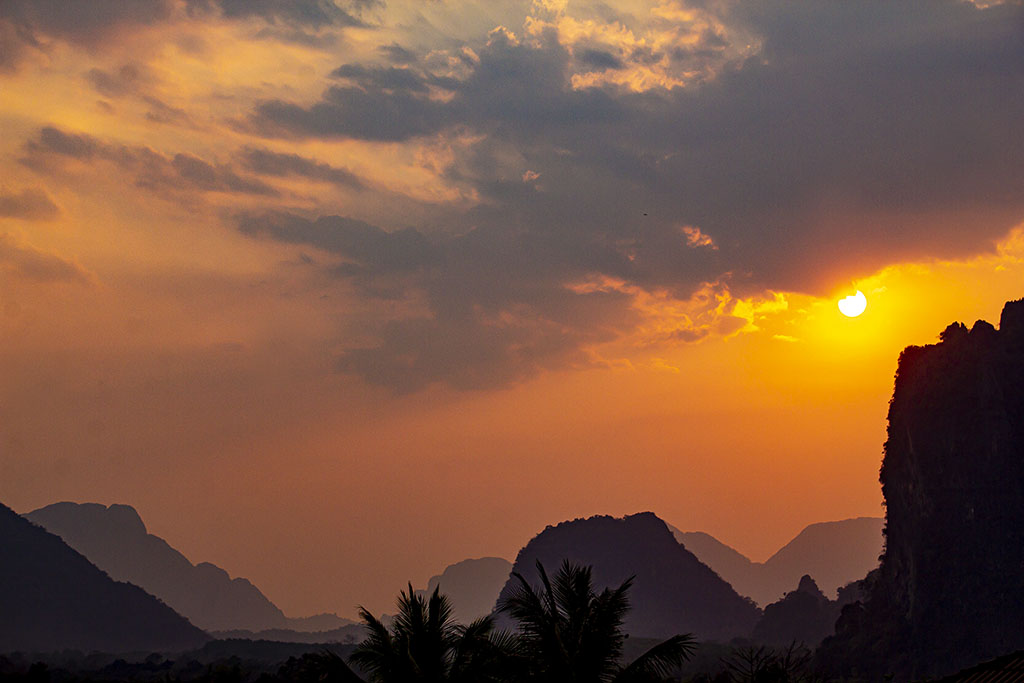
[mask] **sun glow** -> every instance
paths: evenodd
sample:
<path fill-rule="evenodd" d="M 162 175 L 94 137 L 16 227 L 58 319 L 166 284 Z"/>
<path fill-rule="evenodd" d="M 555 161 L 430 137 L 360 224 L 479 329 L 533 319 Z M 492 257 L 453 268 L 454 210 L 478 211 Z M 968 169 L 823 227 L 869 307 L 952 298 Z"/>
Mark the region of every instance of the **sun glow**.
<path fill-rule="evenodd" d="M 838 302 L 838 306 L 841 313 L 848 317 L 856 317 L 860 315 L 865 311 L 867 304 L 867 300 L 863 292 L 857 290 L 856 294 L 845 297 Z"/>

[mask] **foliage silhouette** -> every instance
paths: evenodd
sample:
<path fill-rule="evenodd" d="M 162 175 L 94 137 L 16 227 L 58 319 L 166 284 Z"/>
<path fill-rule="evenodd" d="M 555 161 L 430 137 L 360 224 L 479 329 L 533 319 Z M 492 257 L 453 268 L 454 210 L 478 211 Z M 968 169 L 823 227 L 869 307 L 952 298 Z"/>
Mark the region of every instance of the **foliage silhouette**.
<path fill-rule="evenodd" d="M 512 574 L 517 582 L 510 594 L 499 603 L 499 609 L 508 613 L 518 622 L 518 646 L 531 680 L 555 683 L 634 683 L 662 680 L 690 656 L 695 646 L 693 637 L 688 634 L 675 636 L 655 646 L 624 668 L 620 663 L 626 636 L 622 629 L 623 619 L 629 608 L 627 595 L 632 583 L 632 577 L 615 589 L 607 588 L 598 595 L 593 587 L 591 568 L 564 562 L 552 582 L 539 560 L 537 567 L 541 582 L 541 590 L 536 590 L 518 571 Z"/>
<path fill-rule="evenodd" d="M 813 683 L 826 680 L 811 669 L 812 653 L 806 646 L 793 642 L 787 648 L 775 649 L 764 646 L 755 647 L 751 646 L 737 648 L 728 656 L 722 659 L 725 666 L 725 678 L 731 683 Z"/>
<path fill-rule="evenodd" d="M 398 612 L 389 628 L 364 608 L 360 608 L 360 616 L 369 634 L 350 656 L 350 662 L 365 671 L 372 683 L 488 683 L 509 680 L 510 672 L 514 669 L 512 636 L 495 630 L 491 616 L 480 618 L 465 626 L 454 622 L 450 601 L 436 588 L 428 598 L 416 594 L 410 583 L 408 590 L 399 593 Z"/>

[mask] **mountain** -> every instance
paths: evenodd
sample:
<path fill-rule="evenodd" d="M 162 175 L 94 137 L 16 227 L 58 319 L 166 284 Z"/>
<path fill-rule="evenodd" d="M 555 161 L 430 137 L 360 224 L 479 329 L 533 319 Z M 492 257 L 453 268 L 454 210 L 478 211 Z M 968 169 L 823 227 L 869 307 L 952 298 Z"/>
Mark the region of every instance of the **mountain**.
<path fill-rule="evenodd" d="M 357 622 L 340 617 L 332 613 L 320 613 L 315 615 L 304 617 L 285 617 L 285 629 L 302 633 L 315 633 L 343 629 L 357 624 Z"/>
<path fill-rule="evenodd" d="M 624 623 L 626 631 L 635 637 L 664 637 L 680 633 L 694 633 L 698 638 L 724 640 L 740 635 L 748 636 L 759 616 L 759 610 L 748 600 L 740 596 L 712 570 L 676 541 L 666 524 L 652 513 L 647 512 L 620 518 L 599 516 L 571 521 L 547 527 L 518 553 L 513 569 L 535 585 L 539 583 L 536 562 L 540 561 L 550 573 L 554 573 L 564 560 L 592 566 L 595 588 L 616 587 L 631 576 L 636 577 L 629 595 L 632 607 Z M 502 599 L 511 593 L 514 578 L 510 578 L 500 593 Z"/>
<path fill-rule="evenodd" d="M 477 618 L 490 614 L 494 608 L 502 588 L 508 580 L 513 564 L 503 558 L 491 557 L 476 559 L 468 559 L 449 566 L 439 575 L 432 577 L 428 583 L 427 594 L 431 593 L 439 586 L 442 593 L 448 596 L 451 601 L 456 620 L 462 623 L 469 623 Z"/>
<path fill-rule="evenodd" d="M 840 612 L 840 603 L 828 599 L 809 575 L 803 575 L 796 589 L 786 594 L 781 600 L 765 606 L 762 618 L 753 631 L 752 638 L 755 642 L 771 645 L 783 646 L 793 643 L 802 643 L 812 648 L 816 647 L 823 639 L 833 633 L 836 620 Z"/>
<path fill-rule="evenodd" d="M 670 527 L 678 541 L 732 585 L 738 593 L 749 597 L 762 606 L 776 601 L 805 574 L 809 574 L 826 595 L 834 595 L 839 588 L 850 582 L 864 577 L 867 572 L 877 566 L 883 543 L 883 518 L 860 517 L 846 520 L 816 523 L 806 527 L 792 540 L 763 563 L 753 562 L 734 549 L 703 532 L 683 532 L 674 527 Z"/>
<path fill-rule="evenodd" d="M 887 673 L 901 680 L 940 676 L 993 657 L 1024 648 L 1024 434 L 1024 299 L 1005 304 L 998 329 L 980 320 L 970 330 L 956 322 L 941 333 L 939 344 L 906 348 L 899 357 L 880 478 L 886 506 L 886 546 L 879 568 L 864 579 L 867 600 L 844 607 L 833 637 L 824 642 L 818 657 L 839 675 L 881 679 Z"/>
<path fill-rule="evenodd" d="M 731 547 L 719 541 L 711 535 L 704 532 L 683 532 L 672 525 L 668 525 L 676 540 L 724 579 L 739 593 L 752 598 L 757 602 L 764 603 L 754 596 L 765 592 L 760 588 L 762 564 L 754 562 Z"/>
<path fill-rule="evenodd" d="M 353 622 L 331 615 L 319 615 L 302 619 L 289 619 L 249 581 L 243 578 L 232 578 L 221 567 L 205 562 L 195 565 L 161 538 L 149 533 L 136 510 L 126 505 L 60 502 L 26 513 L 26 518 L 57 535 L 115 579 L 130 582 L 157 596 L 195 624 L 208 631 L 284 629 L 318 631 L 339 628 Z"/>
<path fill-rule="evenodd" d="M 209 637 L 167 606 L 138 587 L 127 583 L 116 582 L 59 538 L 0 504 L 0 615 L 0 652 L 23 651 L 49 651 L 61 649 L 98 650 L 110 652 L 147 651 L 179 651 L 201 646 Z"/>

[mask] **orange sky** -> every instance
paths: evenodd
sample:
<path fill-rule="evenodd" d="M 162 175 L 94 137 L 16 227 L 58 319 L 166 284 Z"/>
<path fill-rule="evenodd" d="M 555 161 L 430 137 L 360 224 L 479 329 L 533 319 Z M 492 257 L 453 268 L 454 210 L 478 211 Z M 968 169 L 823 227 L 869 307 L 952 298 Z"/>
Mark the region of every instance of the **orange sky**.
<path fill-rule="evenodd" d="M 546 525 L 575 517 L 652 510 L 681 529 L 706 531 L 760 561 L 811 522 L 882 513 L 877 475 L 896 358 L 905 345 L 931 343 L 951 321 L 997 320 L 1003 301 L 1024 296 L 1024 151 L 1020 137 L 1024 64 L 1012 27 L 1024 25 L 1019 3 L 943 3 L 864 9 L 826 1 L 812 8 L 775 3 L 687 3 L 681 0 L 387 3 L 107 0 L 65 13 L 60 2 L 13 0 L 0 13 L 0 500 L 22 512 L 60 500 L 131 503 L 154 532 L 190 557 L 249 578 L 292 617 L 328 610 L 352 617 L 356 603 L 384 611 L 407 579 L 418 585 L 461 558 L 514 553 Z M 843 318 L 835 301 L 860 288 L 869 300 L 861 318 Z"/>

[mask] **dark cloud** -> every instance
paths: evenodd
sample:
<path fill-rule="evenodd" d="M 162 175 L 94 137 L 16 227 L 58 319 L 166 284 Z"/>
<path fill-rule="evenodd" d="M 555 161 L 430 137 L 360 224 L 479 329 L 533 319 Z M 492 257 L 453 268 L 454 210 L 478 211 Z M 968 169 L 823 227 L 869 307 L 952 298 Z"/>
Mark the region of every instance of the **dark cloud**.
<path fill-rule="evenodd" d="M 0 4 L 0 71 L 8 71 L 16 67 L 26 53 L 35 48 L 44 49 L 47 41 L 56 39 L 92 48 L 101 48 L 128 29 L 150 26 L 172 20 L 179 5 L 178 0 L 3 0 Z M 271 28 L 265 35 L 274 39 L 317 44 L 324 40 L 321 31 L 366 25 L 359 16 L 366 7 L 376 3 L 363 0 L 341 3 L 330 0 L 185 0 L 185 8 L 192 15 L 216 15 L 231 20 L 252 18 L 262 20 Z M 117 91 L 116 81 L 105 84 Z M 103 81 L 103 74 L 96 74 Z"/>
<path fill-rule="evenodd" d="M 57 39 L 91 48 L 98 48 L 103 46 L 127 27 L 142 27 L 156 24 L 170 17 L 174 8 L 174 0 L 90 0 L 86 2 L 67 2 L 63 0 L 3 0 L 0 4 L 0 71 L 11 71 L 32 51 L 45 51 L 50 40 Z"/>
<path fill-rule="evenodd" d="M 15 70 L 29 51 L 34 48 L 38 49 L 39 44 L 29 29 L 8 19 L 0 18 L 0 72 L 11 72 Z"/>
<path fill-rule="evenodd" d="M 63 0 L 4 0 L 0 5 L 0 19 L 21 28 L 31 35 L 39 33 L 62 38 L 74 42 L 93 44 L 111 35 L 127 25 L 151 25 L 167 19 L 171 14 L 174 3 L 170 0 L 91 0 L 87 2 L 67 2 Z"/>
<path fill-rule="evenodd" d="M 149 108 L 145 115 L 148 120 L 156 123 L 188 126 L 193 122 L 185 110 L 167 104 L 151 93 L 155 78 L 143 64 L 129 63 L 117 69 L 108 71 L 96 68 L 91 69 L 84 75 L 99 94 L 110 99 L 132 97 L 146 104 Z"/>
<path fill-rule="evenodd" d="M 568 54 L 554 46 L 541 49 L 491 40 L 471 75 L 462 81 L 410 69 L 346 64 L 333 71 L 332 77 L 346 80 L 352 84 L 327 88 L 320 102 L 308 107 L 277 100 L 260 103 L 250 123 L 263 133 L 320 137 L 345 137 L 370 140 L 395 141 L 430 135 L 455 126 L 469 126 L 486 131 L 508 125 L 524 132 L 546 126 L 580 126 L 596 122 L 623 122 L 621 105 L 609 94 L 598 90 L 572 91 L 567 89 Z M 454 96 L 446 102 L 430 96 L 433 87 L 448 91 Z"/>
<path fill-rule="evenodd" d="M 114 71 L 106 71 L 96 68 L 92 69 L 86 73 L 86 77 L 98 93 L 106 97 L 115 98 L 137 94 L 148 79 L 144 74 L 142 67 L 135 64 L 127 64 Z"/>
<path fill-rule="evenodd" d="M 214 164 L 189 154 L 181 153 L 169 158 L 147 147 L 129 146 L 106 142 L 85 134 L 69 133 L 53 127 L 43 127 L 36 138 L 25 145 L 26 156 L 21 159 L 22 163 L 40 172 L 48 173 L 54 171 L 54 164 L 64 157 L 86 162 L 107 161 L 134 175 L 136 185 L 158 192 L 177 193 L 190 190 L 228 192 L 253 195 L 276 196 L 277 190 L 258 179 L 241 175 L 228 164 Z"/>
<path fill-rule="evenodd" d="M 1024 218 L 1024 137 L 1018 133 L 1024 109 L 1024 5 L 1012 2 L 983 9 L 961 2 L 850 3 L 837 0 L 807 3 L 769 1 L 735 4 L 728 20 L 761 45 L 756 55 L 718 67 L 713 76 L 691 86 L 636 92 L 614 86 L 573 90 L 570 78 L 587 54 L 571 55 L 547 33 L 537 44 L 496 38 L 473 47 L 479 58 L 460 80 L 433 81 L 434 75 L 414 69 L 347 64 L 334 71 L 334 83 L 312 107 L 278 100 L 259 104 L 250 123 L 264 134 L 391 141 L 470 131 L 477 141 L 456 149 L 445 178 L 476 191 L 483 200 L 470 211 L 448 211 L 422 233 L 431 258 L 395 282 L 397 271 L 356 260 L 336 272 L 356 278 L 365 291 L 421 293 L 429 304 L 422 318 L 393 321 L 379 332 L 380 345 L 351 350 L 342 366 L 379 382 L 399 383 L 398 376 L 479 385 L 443 354 L 444 340 L 479 342 L 478 354 L 503 367 L 486 376 L 496 385 L 542 366 L 506 352 L 513 347 L 547 348 L 548 336 L 525 343 L 517 327 L 497 334 L 493 322 L 529 310 L 529 334 L 563 324 L 570 310 L 586 311 L 565 328 L 566 345 L 539 357 L 567 359 L 630 313 L 621 298 L 595 313 L 566 285 L 596 274 L 687 298 L 705 282 L 725 282 L 735 295 L 768 288 L 821 294 L 838 282 L 907 259 L 966 256 L 986 249 Z M 721 59 L 726 38 L 710 31 L 675 60 Z M 607 51 L 626 72 L 654 56 Z M 714 250 L 689 243 L 681 227 L 694 225 L 718 247 Z M 381 250 L 409 248 L 378 235 Z M 557 313 L 539 312 L 545 302 L 560 302 Z M 716 331 L 727 334 L 739 321 L 726 321 Z M 592 67 L 613 63 L 592 53 Z M 333 250 L 352 260 L 352 250 Z M 450 97 L 431 96 L 439 88 Z"/>
<path fill-rule="evenodd" d="M 326 92 L 322 101 L 308 108 L 279 100 L 266 101 L 259 105 L 257 114 L 252 120 L 255 130 L 270 134 L 291 134 L 327 137 L 348 137 L 360 139 L 384 141 L 399 141 L 436 132 L 449 124 L 447 105 L 428 99 L 426 85 L 421 82 L 410 88 L 403 88 L 397 84 L 395 89 L 388 92 L 356 86 L 333 86 Z"/>
<path fill-rule="evenodd" d="M 48 152 L 83 160 L 93 159 L 101 149 L 101 143 L 90 135 L 67 133 L 56 128 L 47 126 L 41 129 L 37 140 L 30 141 L 26 146 L 30 151 L 44 153 Z"/>
<path fill-rule="evenodd" d="M 294 175 L 327 182 L 355 189 L 363 189 L 363 184 L 356 175 L 345 169 L 334 167 L 322 162 L 293 154 L 279 153 L 264 149 L 248 147 L 242 151 L 240 157 L 243 165 L 254 173 L 272 176 L 287 176 Z"/>
<path fill-rule="evenodd" d="M 623 61 L 608 51 L 597 49 L 585 49 L 576 54 L 576 59 L 586 66 L 599 70 L 620 69 L 625 66 Z"/>
<path fill-rule="evenodd" d="M 417 56 L 411 51 L 396 43 L 380 46 L 377 50 L 392 63 L 403 65 L 414 64 L 417 60 Z"/>
<path fill-rule="evenodd" d="M 279 23 L 310 28 L 363 26 L 363 22 L 355 15 L 364 3 L 351 3 L 344 6 L 330 0 L 187 0 L 187 5 L 192 12 L 211 12 L 216 11 L 226 18 L 233 19 L 259 18 L 271 23 Z"/>
<path fill-rule="evenodd" d="M 65 282 L 87 284 L 91 283 L 91 276 L 80 266 L 73 262 L 18 242 L 9 235 L 0 234 L 0 272 L 6 272 L 22 278 L 39 282 Z"/>
<path fill-rule="evenodd" d="M 181 179 L 191 182 L 196 188 L 209 191 L 225 191 L 252 194 L 259 194 L 272 195 L 276 193 L 272 188 L 257 180 L 240 177 L 229 167 L 225 165 L 214 165 L 192 155 L 179 153 L 172 158 L 171 165 Z"/>
<path fill-rule="evenodd" d="M 5 217 L 29 220 L 51 220 L 59 216 L 59 209 L 46 192 L 39 189 L 29 188 L 17 193 L 10 193 L 0 188 L 0 217 Z"/>
<path fill-rule="evenodd" d="M 185 126 L 193 125 L 192 119 L 183 109 L 171 106 L 151 95 L 142 95 L 141 100 L 147 104 L 149 108 L 145 115 L 147 119 L 155 123 Z"/>
<path fill-rule="evenodd" d="M 328 216 L 311 220 L 287 213 L 240 217 L 238 227 L 243 234 L 290 244 L 316 247 L 340 257 L 332 272 L 352 280 L 364 295 L 382 298 L 423 298 L 424 312 L 386 321 L 376 332 L 378 344 L 345 349 L 338 360 L 338 368 L 404 393 L 441 381 L 463 389 L 494 388 L 531 376 L 541 369 L 588 364 L 584 346 L 613 338 L 635 321 L 628 296 L 612 291 L 577 292 L 566 287 L 567 278 L 582 278 L 589 270 L 586 256 L 571 270 L 546 248 L 544 235 L 509 235 L 500 231 L 477 230 L 460 236 L 429 238 L 410 228 L 390 232 L 351 218 Z"/>

